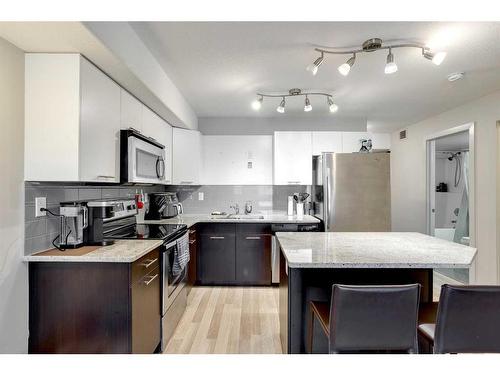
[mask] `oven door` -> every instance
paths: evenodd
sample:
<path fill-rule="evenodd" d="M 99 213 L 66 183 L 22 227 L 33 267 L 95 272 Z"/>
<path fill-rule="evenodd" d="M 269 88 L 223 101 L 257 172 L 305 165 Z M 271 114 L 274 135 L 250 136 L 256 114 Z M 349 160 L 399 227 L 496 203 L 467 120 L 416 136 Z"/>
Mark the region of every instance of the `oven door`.
<path fill-rule="evenodd" d="M 174 274 L 173 267 L 175 256 L 175 251 L 177 247 L 177 239 L 165 245 L 161 255 L 162 259 L 162 315 L 164 315 L 182 289 L 186 284 L 187 266 L 177 275 Z M 180 237 L 188 237 L 188 231 Z"/>
<path fill-rule="evenodd" d="M 152 144 L 133 136 L 128 136 L 128 170 L 129 182 L 140 183 L 157 183 L 161 184 L 165 183 L 165 149 Z"/>

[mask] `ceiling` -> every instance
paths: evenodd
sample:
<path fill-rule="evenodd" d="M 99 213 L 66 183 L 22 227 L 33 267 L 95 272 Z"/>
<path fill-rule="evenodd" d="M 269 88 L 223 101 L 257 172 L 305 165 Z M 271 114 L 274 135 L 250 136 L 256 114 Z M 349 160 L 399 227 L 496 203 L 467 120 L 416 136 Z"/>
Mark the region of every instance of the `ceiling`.
<path fill-rule="evenodd" d="M 133 22 L 132 26 L 186 98 L 199 117 L 256 117 L 297 116 L 366 117 L 371 130 L 382 131 L 394 130 L 414 123 L 500 89 L 500 23 L 381 22 Z M 421 51 L 416 49 L 393 49 L 399 72 L 389 76 L 383 73 L 387 51 L 358 55 L 356 63 L 347 77 L 341 76 L 336 69 L 348 56 L 327 56 L 317 75 L 313 76 L 304 68 L 319 56 L 313 49 L 316 45 L 338 47 L 359 46 L 365 39 L 379 37 L 386 41 L 399 40 L 422 42 L 437 50 L 445 50 L 448 54 L 443 64 L 437 67 L 421 56 Z M 280 100 L 265 100 L 260 112 L 253 111 L 250 105 L 257 92 L 276 92 L 286 90 L 294 87 L 326 91 L 333 94 L 340 108 L 337 114 L 329 114 L 324 98 L 311 98 L 313 112 L 303 113 L 303 98 L 292 98 L 288 101 L 286 114 L 281 115 L 274 111 Z M 447 79 L 447 74 L 463 70 L 466 74 L 464 79 L 451 83 Z"/>

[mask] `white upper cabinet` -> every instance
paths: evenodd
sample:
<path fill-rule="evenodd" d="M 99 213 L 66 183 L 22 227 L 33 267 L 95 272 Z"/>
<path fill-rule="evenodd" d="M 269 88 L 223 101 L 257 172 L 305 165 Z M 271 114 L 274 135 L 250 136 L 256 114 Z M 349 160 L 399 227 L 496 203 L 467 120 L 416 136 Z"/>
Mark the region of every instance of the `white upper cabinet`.
<path fill-rule="evenodd" d="M 269 135 L 256 135 L 242 136 L 219 135 L 215 136 L 203 136 L 202 145 L 203 154 L 202 183 L 209 185 L 272 185 L 273 181 L 273 137 Z"/>
<path fill-rule="evenodd" d="M 322 152 L 332 152 L 341 153 L 343 149 L 342 146 L 342 132 L 318 131 L 313 131 L 312 135 L 313 155 L 321 155 Z"/>
<path fill-rule="evenodd" d="M 25 63 L 25 179 L 29 181 L 72 181 L 95 182 L 119 182 L 120 89 L 117 84 L 79 54 L 40 54 L 26 54 Z"/>
<path fill-rule="evenodd" d="M 180 185 L 197 185 L 201 184 L 201 161 L 202 149 L 201 136 L 200 132 L 196 131 L 177 128 L 173 128 L 173 167 L 172 172 L 173 180 L 173 184 Z"/>
<path fill-rule="evenodd" d="M 120 125 L 121 129 L 133 128 L 141 132 L 143 127 L 143 104 L 124 89 L 121 89 L 121 104 L 120 121 Z"/>
<path fill-rule="evenodd" d="M 80 181 L 88 181 L 119 182 L 120 142 L 119 138 L 120 122 L 120 87 L 87 60 L 81 59 L 80 71 L 81 75 L 80 87 L 81 99 L 80 132 Z"/>
<path fill-rule="evenodd" d="M 274 132 L 274 185 L 288 185 L 292 184 L 301 185 L 311 185 L 312 181 L 312 132 Z"/>
<path fill-rule="evenodd" d="M 148 137 L 154 138 L 154 139 L 165 147 L 165 184 L 172 184 L 172 127 L 166 122 L 148 108 L 144 106 L 142 113 L 143 113 L 142 126 L 142 133 Z"/>

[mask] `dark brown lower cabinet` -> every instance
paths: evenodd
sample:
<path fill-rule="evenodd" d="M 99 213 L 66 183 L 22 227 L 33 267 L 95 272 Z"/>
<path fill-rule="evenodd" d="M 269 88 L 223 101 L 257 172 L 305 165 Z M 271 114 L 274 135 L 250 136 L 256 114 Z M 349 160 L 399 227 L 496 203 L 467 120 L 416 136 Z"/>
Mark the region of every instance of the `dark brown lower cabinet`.
<path fill-rule="evenodd" d="M 153 353 L 160 343 L 160 323 L 161 319 L 160 294 L 159 249 L 155 249 L 133 263 L 41 262 L 29 263 L 29 353 Z"/>
<path fill-rule="evenodd" d="M 271 244 L 272 236 L 269 234 L 243 234 L 241 233 L 237 235 L 236 244 L 236 280 L 238 284 L 261 285 L 271 285 Z"/>
<path fill-rule="evenodd" d="M 234 284 L 236 280 L 235 264 L 236 260 L 235 247 L 235 233 L 219 233 L 217 234 L 204 234 L 200 235 L 200 250 L 199 259 L 200 279 L 202 284 Z"/>
<path fill-rule="evenodd" d="M 271 285 L 271 248 L 272 238 L 269 224 L 248 224 L 218 223 L 210 224 L 204 223 L 199 226 L 198 267 L 199 283 L 206 285 Z"/>

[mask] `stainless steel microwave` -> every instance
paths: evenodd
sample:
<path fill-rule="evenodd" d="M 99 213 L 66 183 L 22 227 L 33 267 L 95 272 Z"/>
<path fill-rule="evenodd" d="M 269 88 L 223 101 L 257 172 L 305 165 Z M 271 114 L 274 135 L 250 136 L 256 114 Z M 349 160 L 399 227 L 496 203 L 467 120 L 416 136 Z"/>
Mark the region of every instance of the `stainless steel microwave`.
<path fill-rule="evenodd" d="M 130 128 L 125 130 L 120 130 L 120 175 L 121 183 L 137 183 L 160 184 L 165 184 L 165 172 L 166 168 L 165 163 L 165 146 L 153 139 L 144 135 L 135 129 Z"/>

